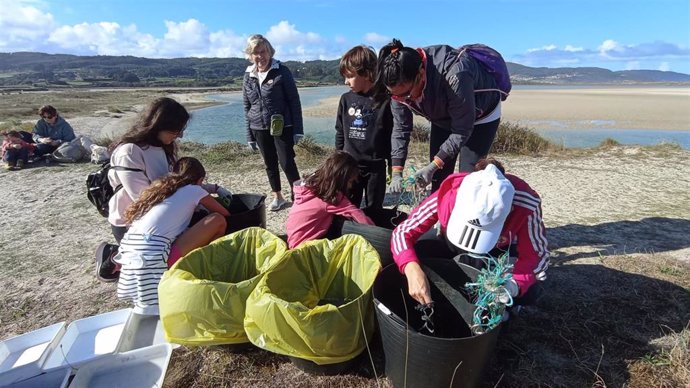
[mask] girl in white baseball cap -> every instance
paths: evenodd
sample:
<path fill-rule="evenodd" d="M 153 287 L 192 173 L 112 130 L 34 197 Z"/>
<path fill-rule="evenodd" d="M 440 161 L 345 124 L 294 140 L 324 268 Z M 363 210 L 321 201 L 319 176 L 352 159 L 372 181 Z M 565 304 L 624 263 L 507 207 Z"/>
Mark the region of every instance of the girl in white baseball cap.
<path fill-rule="evenodd" d="M 549 255 L 541 211 L 541 201 L 539 196 L 526 182 L 514 175 L 506 174 L 501 163 L 493 159 L 482 159 L 476 165 L 477 171 L 470 173 L 463 172 L 450 175 L 441 183 L 440 187 L 411 212 L 409 217 L 394 230 L 391 241 L 393 257 L 400 271 L 406 275 L 410 295 L 421 304 L 432 303 L 428 281 L 422 269 L 414 247 L 418 239 L 438 222 L 440 226 L 440 238 L 434 249 L 434 256 L 445 255 L 450 259 L 460 253 L 470 253 L 478 256 L 490 253 L 496 257 L 500 252 L 509 250 L 517 256 L 514 262 L 512 281 L 505 286 L 520 305 L 520 298 L 533 299 L 534 291 L 527 294 L 532 286 L 545 279 Z"/>

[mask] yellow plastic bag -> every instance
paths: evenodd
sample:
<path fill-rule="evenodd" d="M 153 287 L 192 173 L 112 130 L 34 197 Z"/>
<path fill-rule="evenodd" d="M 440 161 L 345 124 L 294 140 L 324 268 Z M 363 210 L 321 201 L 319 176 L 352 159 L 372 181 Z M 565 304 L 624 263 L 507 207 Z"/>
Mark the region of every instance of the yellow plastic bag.
<path fill-rule="evenodd" d="M 246 300 L 265 272 L 279 261 L 287 249 L 286 245 L 280 238 L 261 228 L 252 227 L 221 237 L 207 246 L 194 250 L 181 259 L 169 270 L 164 274 L 159 286 L 160 315 L 166 338 L 169 342 L 187 345 L 203 345 L 236 344 L 248 342 L 243 326 Z"/>
<path fill-rule="evenodd" d="M 244 324 L 247 335 L 254 345 L 273 352 L 312 361 L 319 365 L 332 364 L 350 360 L 363 351 L 374 330 L 375 325 L 371 291 L 374 281 L 381 267 L 378 253 L 365 239 L 357 235 L 346 235 L 335 240 L 318 240 L 302 244 L 298 248 L 287 251 L 277 265 L 268 271 L 248 298 Z"/>

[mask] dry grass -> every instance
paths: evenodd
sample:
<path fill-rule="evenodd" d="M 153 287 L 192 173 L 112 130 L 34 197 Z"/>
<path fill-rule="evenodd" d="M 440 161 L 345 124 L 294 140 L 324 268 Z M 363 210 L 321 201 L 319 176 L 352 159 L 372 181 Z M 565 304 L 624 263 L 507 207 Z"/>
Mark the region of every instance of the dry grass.
<path fill-rule="evenodd" d="M 531 308 L 512 321 L 502 333 L 481 386 L 533 387 L 537 386 L 560 387 L 681 387 L 690 385 L 688 341 L 690 337 L 690 267 L 661 254 L 613 256 L 569 261 L 566 256 L 551 269 L 544 296 L 536 308 Z M 307 387 L 318 386 L 341 387 L 391 387 L 390 380 L 373 375 L 370 359 L 362 356 L 353 373 L 339 376 L 314 376 L 297 369 L 287 358 L 254 348 L 236 352 L 231 347 L 181 348 L 175 351 L 166 381 L 165 387 Z M 375 342 L 372 346 L 374 365 L 379 373 L 383 370 L 381 343 Z"/>
<path fill-rule="evenodd" d="M 625 241 L 618 242 L 608 223 L 576 229 L 571 225 L 551 229 L 554 262 L 545 285 L 545 293 L 536 308 L 528 308 L 503 331 L 483 379 L 482 386 L 533 387 L 537 386 L 560 387 L 682 387 L 690 384 L 688 369 L 690 328 L 690 266 L 665 253 L 643 253 L 625 254 Z M 314 376 L 301 371 L 290 362 L 288 358 L 253 348 L 237 352 L 227 346 L 200 348 L 179 348 L 174 353 L 165 387 L 272 387 L 276 386 L 305 387 L 319 386 L 340 387 L 391 387 L 390 381 L 384 377 L 376 377 L 368 357 L 361 357 L 351 373 L 340 376 Z M 591 254 L 568 251 L 571 246 L 594 244 L 591 233 L 609 236 L 610 245 Z M 373 365 L 380 375 L 384 368 L 383 354 L 379 340 L 372 343 Z M 316 150 L 316 155 L 309 154 L 311 144 L 301 150 L 300 166 L 319 160 L 322 149 Z M 413 143 L 410 154 L 411 159 L 423 159 L 427 151 L 425 144 Z M 647 245 L 662 252 L 685 247 L 682 241 L 665 245 Z M 641 150 L 649 158 L 665 150 L 654 148 Z M 610 225 L 629 229 L 634 226 L 621 221 Z M 613 148 L 623 155 L 630 147 Z M 647 222 L 640 222 L 638 227 L 645 231 Z M 678 219 L 677 226 L 682 227 L 688 223 Z"/>
<path fill-rule="evenodd" d="M 132 112 L 135 107 L 144 105 L 155 98 L 169 95 L 176 90 L 150 89 L 119 90 L 58 90 L 34 92 L 15 92 L 2 95 L 0 99 L 0 121 L 11 121 L 38 120 L 37 110 L 43 105 L 50 104 L 56 107 L 61 114 L 68 119 L 77 116 L 91 116 L 100 111 L 110 114 L 122 114 L 128 112 Z M 183 105 L 191 110 L 217 104 L 213 102 L 191 102 Z"/>
<path fill-rule="evenodd" d="M 540 303 L 512 321 L 502 334 L 481 385 L 488 387 L 690 387 L 690 266 L 678 259 L 689 247 L 686 179 L 682 166 L 687 166 L 687 153 L 674 144 L 649 147 L 628 147 L 609 145 L 606 149 L 572 150 L 548 152 L 538 158 L 499 155 L 507 165 L 545 194 L 545 215 L 552 217 L 547 229 L 555 259 Z M 111 236 L 106 224 L 85 201 L 83 179 L 94 165 L 35 166 L 24 171 L 0 174 L 5 201 L 1 207 L 13 216 L 3 216 L 0 263 L 5 270 L 0 277 L 6 294 L 0 301 L 0 327 L 12 336 L 62 320 L 69 321 L 127 306 L 115 299 L 113 284 L 100 284 L 92 278 L 92 245 Z M 181 347 L 174 351 L 165 381 L 165 387 L 391 387 L 389 380 L 374 376 L 384 370 L 380 342 L 372 342 L 373 363 L 364 355 L 350 374 L 329 377 L 309 375 L 296 368 L 287 358 L 256 349 L 235 351 L 226 346 L 190 348 Z M 0 117 L 6 120 L 23 109 L 26 119 L 36 120 L 35 109 L 47 100 L 72 114 L 92 114 L 96 109 L 127 111 L 131 106 L 168 92 L 149 91 L 150 95 L 110 92 L 89 92 L 88 98 L 73 92 L 55 92 L 14 94 L 0 99 Z M 259 156 L 237 142 L 208 147 L 185 143 L 181 153 L 202 158 L 214 180 L 235 190 L 261 192 L 267 187 Z M 330 148 L 317 145 L 307 138 L 296 149 L 300 171 L 312 170 Z M 428 161 L 428 145 L 422 142 L 411 143 L 409 164 Z M 268 214 L 269 230 L 280 234 L 286 212 Z M 659 168 L 670 155 L 675 164 L 682 158 L 677 176 Z M 643 187 L 636 180 L 642 172 L 649 172 L 648 183 L 662 173 L 657 186 Z M 518 144 L 543 144 L 526 136 L 526 141 L 510 140 L 511 148 L 534 150 Z M 592 217 L 590 198 L 604 203 Z M 612 182 L 625 188 L 627 196 L 607 188 Z M 22 184 L 43 189 L 22 192 Z M 551 188 L 566 181 L 566 189 Z M 67 101 L 79 97 L 78 103 Z"/>

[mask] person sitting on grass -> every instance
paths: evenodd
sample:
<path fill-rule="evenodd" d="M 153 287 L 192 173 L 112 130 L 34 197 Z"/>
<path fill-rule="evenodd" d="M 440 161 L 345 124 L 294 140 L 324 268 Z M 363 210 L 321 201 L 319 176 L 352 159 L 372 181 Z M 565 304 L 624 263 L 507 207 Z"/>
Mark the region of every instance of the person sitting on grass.
<path fill-rule="evenodd" d="M 201 186 L 207 172 L 196 158 L 184 157 L 176 161 L 171 174 L 155 181 L 141 193 L 139 199 L 132 203 L 125 212 L 125 217 L 131 225 L 121 242 L 118 254 L 112 259 L 97 263 L 97 267 L 121 265 L 117 292 L 118 298 L 133 301 L 137 313 L 158 315 L 158 299 L 157 286 L 164 272 L 178 260 L 194 249 L 204 246 L 224 235 L 226 228 L 226 218 L 230 213 Z M 189 228 L 188 227 L 195 209 L 200 203 L 211 213 Z M 95 272 L 100 273 L 100 267 Z"/>
<path fill-rule="evenodd" d="M 441 183 L 440 187 L 411 212 L 407 220 L 397 226 L 391 239 L 391 248 L 394 260 L 402 274 L 406 274 L 410 296 L 423 305 L 432 303 L 428 280 L 420 265 L 418 254 L 432 254 L 436 257 L 458 257 L 479 269 L 484 262 L 476 256 L 489 254 L 496 258 L 505 252 L 509 253 L 509 260 L 513 265 L 512 278 L 505 286 L 517 306 L 535 303 L 543 288 L 537 284 L 545 279 L 549 261 L 549 254 L 542 217 L 540 197 L 526 182 L 514 175 L 506 174 L 502 164 L 493 158 L 479 160 L 476 164 L 476 171 L 471 173 L 461 172 L 450 175 Z M 420 238 L 438 222 L 440 223 L 440 237 L 424 241 L 431 242 L 422 249 Z"/>
<path fill-rule="evenodd" d="M 374 225 L 373 221 L 348 199 L 347 195 L 359 177 L 358 163 L 351 155 L 344 151 L 334 151 L 314 173 L 295 183 L 293 187 L 295 195 L 295 200 L 288 216 L 286 228 L 288 245 L 291 249 L 306 241 L 327 237 L 335 216 L 342 216 L 363 224 Z"/>
<path fill-rule="evenodd" d="M 18 131 L 14 130 L 3 133 L 2 154 L 3 159 L 6 163 L 5 169 L 10 170 L 17 170 L 22 169 L 24 165 L 28 162 L 29 155 L 33 152 L 34 145 L 22 140 L 21 135 Z"/>
<path fill-rule="evenodd" d="M 41 119 L 35 125 L 32 131 L 33 139 L 36 144 L 36 149 L 33 155 L 37 157 L 53 153 L 63 142 L 69 142 L 75 139 L 74 130 L 66 120 L 59 115 L 56 109 L 50 105 L 44 105 L 37 111 Z"/>

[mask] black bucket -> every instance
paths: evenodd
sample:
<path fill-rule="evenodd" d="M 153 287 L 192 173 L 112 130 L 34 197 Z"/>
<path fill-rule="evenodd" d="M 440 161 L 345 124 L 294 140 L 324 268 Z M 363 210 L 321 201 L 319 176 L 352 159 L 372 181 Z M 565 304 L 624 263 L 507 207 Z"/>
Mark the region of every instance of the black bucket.
<path fill-rule="evenodd" d="M 266 196 L 257 194 L 248 194 L 233 194 L 231 203 L 227 208 L 231 215 L 225 218 L 227 222 L 226 235 L 249 227 L 256 226 L 266 229 L 266 217 L 265 202 Z"/>
<path fill-rule="evenodd" d="M 362 360 L 360 360 L 362 353 L 350 360 L 338 363 L 319 365 L 312 361 L 296 357 L 289 357 L 291 363 L 301 370 L 310 374 L 327 376 L 338 375 L 348 373 Z"/>
<path fill-rule="evenodd" d="M 409 296 L 406 279 L 394 264 L 385 267 L 377 278 L 373 289 L 374 301 L 385 354 L 385 371 L 395 387 L 415 388 L 452 387 L 474 387 L 478 385 L 485 365 L 493 352 L 499 332 L 500 326 L 482 335 L 472 335 L 470 328 L 474 306 L 464 288 L 465 283 L 475 280 L 478 274 L 477 269 L 446 259 L 425 259 L 422 263 L 426 273 L 429 269 L 444 281 L 433 280 L 429 275 L 431 294 L 434 303 L 433 324 L 435 330 L 433 335 L 422 329 L 424 323 L 420 312 L 415 309 L 417 302 Z M 445 295 L 454 295 L 452 304 Z M 447 291 L 447 287 L 453 287 L 452 293 Z M 446 290 L 443 294 L 439 288 Z"/>
<path fill-rule="evenodd" d="M 365 210 L 365 212 L 374 222 L 376 226 L 361 224 L 349 220 L 345 220 L 340 231 L 340 235 L 349 234 L 355 234 L 360 235 L 366 239 L 374 248 L 379 254 L 382 266 L 384 267 L 392 263 L 393 259 L 390 247 L 390 241 L 393 229 L 407 218 L 408 214 L 397 210 L 384 208 L 373 211 Z"/>

